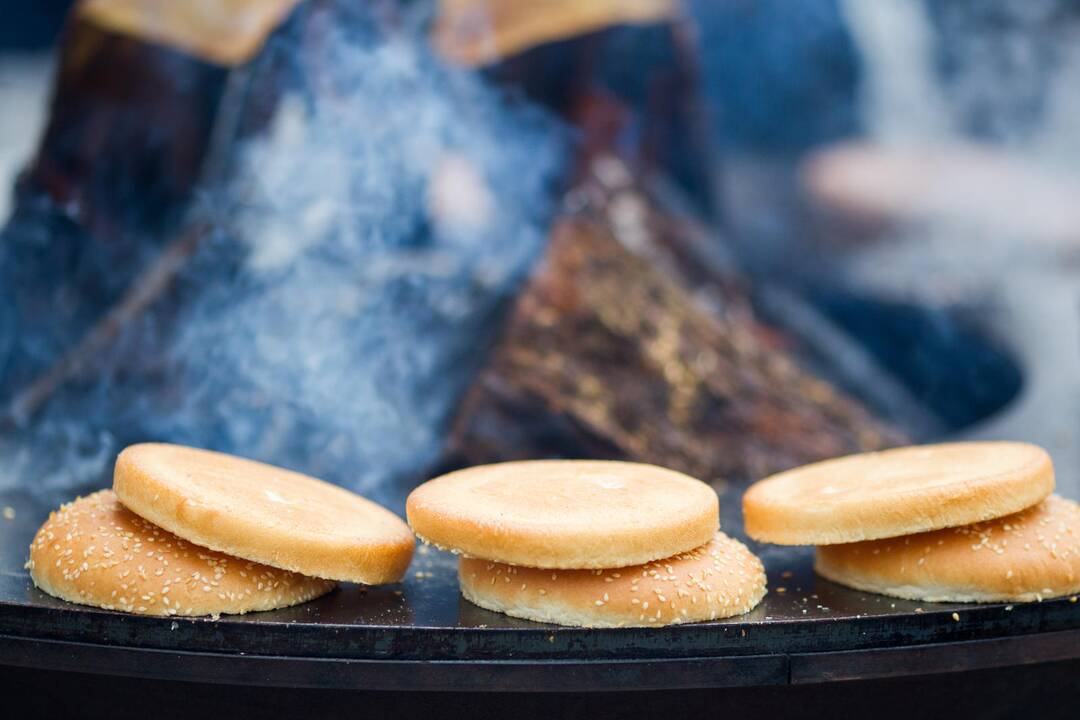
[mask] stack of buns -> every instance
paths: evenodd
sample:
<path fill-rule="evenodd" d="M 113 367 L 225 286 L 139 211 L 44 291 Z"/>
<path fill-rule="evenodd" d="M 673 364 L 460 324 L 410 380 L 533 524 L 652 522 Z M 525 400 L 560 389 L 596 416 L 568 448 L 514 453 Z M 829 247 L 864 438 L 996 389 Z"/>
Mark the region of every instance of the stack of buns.
<path fill-rule="evenodd" d="M 656 626 L 710 620 L 749 612 L 765 595 L 765 573 L 761 562 L 742 544 L 719 532 L 718 497 L 706 484 L 680 473 L 650 465 L 609 461 L 542 460 L 504 463 L 463 469 L 421 484 L 407 499 L 407 518 L 416 535 L 424 541 L 459 555 L 459 583 L 464 598 L 484 608 L 535 621 L 589 627 Z"/>
<path fill-rule="evenodd" d="M 400 581 L 411 559 L 415 541 L 407 526 L 393 513 L 340 487 L 294 472 L 225 454 L 168 444 L 138 444 L 123 450 L 116 462 L 113 488 L 80 498 L 53 512 L 34 537 L 27 566 L 35 585 L 49 594 L 71 602 L 140 614 L 192 616 L 269 610 L 300 604 L 331 591 L 338 580 L 374 584 Z"/>
<path fill-rule="evenodd" d="M 708 485 L 673 470 L 630 462 L 553 460 L 513 462 L 462 469 L 422 484 L 407 499 L 408 526 L 391 512 L 344 489 L 295 472 L 215 452 L 167 444 L 139 444 L 125 449 L 116 460 L 113 487 L 70 502 L 51 514 L 32 541 L 27 567 L 35 584 L 49 594 L 76 603 L 141 614 L 192 616 L 267 610 L 299 604 L 328 592 L 340 581 L 374 584 L 400 581 L 411 560 L 415 537 L 460 556 L 458 576 L 462 596 L 480 607 L 529 620 L 586 627 L 653 627 L 718 619 L 750 612 L 766 594 L 764 565 L 744 545 L 720 532 L 718 498 Z M 1080 592 L 1080 505 L 1055 495 L 1053 463 L 1041 447 L 1015 442 L 975 442 L 909 447 L 828 460 L 781 473 L 754 484 L 743 497 L 746 534 L 761 542 L 817 546 L 815 568 L 822 577 L 857 589 L 923 601 L 977 602 L 1042 600 Z"/>
<path fill-rule="evenodd" d="M 753 485 L 743 496 L 746 533 L 756 540 L 783 545 L 817 545 L 815 571 L 826 579 L 861 590 L 915 600 L 963 602 L 1034 601 L 1080 592 L 1080 505 L 1053 494 L 1054 472 L 1050 456 L 1038 446 L 1014 442 L 972 442 L 908 447 L 829 460 L 774 475 Z"/>

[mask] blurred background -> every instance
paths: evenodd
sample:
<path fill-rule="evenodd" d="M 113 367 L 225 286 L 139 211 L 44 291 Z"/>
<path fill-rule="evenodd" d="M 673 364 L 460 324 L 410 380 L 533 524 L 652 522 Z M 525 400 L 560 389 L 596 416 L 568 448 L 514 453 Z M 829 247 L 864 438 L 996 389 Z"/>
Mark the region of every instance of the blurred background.
<path fill-rule="evenodd" d="M 1078 498 L 1080 160 L 1080 4 L 1071 0 L 542 0 L 377 0 L 365 3 L 324 0 L 3 2 L 0 64 L 0 487 L 61 496 L 106 483 L 116 451 L 128 442 L 157 439 L 214 448 L 296 468 L 354 488 L 399 509 L 408 490 L 431 473 L 464 464 L 522 457 L 627 457 L 683 469 L 730 493 L 771 472 L 819 458 L 909 442 L 969 437 L 1027 439 L 1051 449 L 1063 494 Z"/>

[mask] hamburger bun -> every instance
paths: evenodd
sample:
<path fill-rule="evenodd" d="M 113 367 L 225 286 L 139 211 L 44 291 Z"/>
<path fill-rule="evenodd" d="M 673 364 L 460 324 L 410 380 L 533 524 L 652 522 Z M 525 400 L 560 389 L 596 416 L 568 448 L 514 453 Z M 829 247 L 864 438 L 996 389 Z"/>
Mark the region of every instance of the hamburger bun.
<path fill-rule="evenodd" d="M 607 461 L 543 460 L 494 464 L 460 470 L 425 483 L 412 492 L 407 501 L 407 517 L 415 533 L 428 543 L 470 557 L 528 567 L 571 569 L 624 567 L 667 557 L 705 545 L 719 529 L 717 495 L 708 485 L 680 473 L 647 464 Z"/>
<path fill-rule="evenodd" d="M 812 464 L 777 474 L 752 485 L 744 495 L 743 504 L 746 533 L 756 540 L 785 545 L 826 545 L 900 536 L 989 520 L 1017 512 L 1044 500 L 1054 489 L 1054 471 L 1049 454 L 1035 445 L 1013 442 L 970 442 L 907 447 L 844 457 Z"/>
<path fill-rule="evenodd" d="M 125 506 L 149 521 L 193 543 L 231 555 L 311 576 L 369 584 L 397 582 L 402 578 L 412 556 L 415 540 L 405 523 L 388 510 L 345 489 L 299 473 L 221 453 L 168 444 L 147 443 L 130 446 L 119 454 L 114 473 L 114 492 Z"/>
<path fill-rule="evenodd" d="M 902 537 L 818 548 L 814 567 L 822 577 L 861 590 L 910 599 L 937 602 L 984 602 L 1041 600 L 1080 592 L 1080 505 L 1055 495 L 1024 511 L 991 521 Z"/>
<path fill-rule="evenodd" d="M 112 491 L 104 490 L 68 503 L 54 511 L 38 531 L 30 547 L 29 572 L 36 586 L 50 595 L 75 603 L 140 614 L 194 616 L 242 613 L 288 607 L 319 597 L 336 587 L 332 581 L 308 577 L 225 555 L 190 543 L 142 519 L 121 505 Z"/>
<path fill-rule="evenodd" d="M 669 558 L 636 566 L 604 570 L 550 570 L 515 566 L 468 558 L 460 559 L 459 577 L 462 594 L 469 601 L 483 608 L 534 621 L 586 627 L 658 626 L 712 620 L 746 613 L 755 607 L 766 594 L 766 578 L 762 563 L 741 543 L 719 532 L 703 546 Z"/>

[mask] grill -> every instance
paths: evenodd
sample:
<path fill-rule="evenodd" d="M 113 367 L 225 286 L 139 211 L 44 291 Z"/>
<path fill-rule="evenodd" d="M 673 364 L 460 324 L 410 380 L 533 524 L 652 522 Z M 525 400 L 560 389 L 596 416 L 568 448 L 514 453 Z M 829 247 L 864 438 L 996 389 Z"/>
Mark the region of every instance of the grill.
<path fill-rule="evenodd" d="M 0 253 L 8 252 L 42 282 L 18 283 L 17 311 L 0 310 L 0 458 L 34 456 L 15 483 L 0 486 L 0 540 L 0 692 L 39 693 L 42 712 L 143 715 L 142 696 L 156 700 L 155 715 L 300 713 L 445 714 L 465 704 L 475 716 L 620 716 L 639 711 L 781 716 L 836 712 L 916 716 L 962 699 L 971 715 L 1010 716 L 1032 702 L 1059 710 L 1080 701 L 1080 604 L 1073 598 L 1018 605 L 919 603 L 853 591 L 814 576 L 812 550 L 748 544 L 767 565 L 769 594 L 754 612 L 724 621 L 651 629 L 580 629 L 521 621 L 472 606 L 458 594 L 454 556 L 423 547 L 400 587 L 348 586 L 296 608 L 220 619 L 152 618 L 66 604 L 36 590 L 23 567 L 31 537 L 56 503 L 107 484 L 110 446 L 155 436 L 233 451 L 349 483 L 345 471 L 398 451 L 363 490 L 399 512 L 408 489 L 440 468 L 525 455 L 625 457 L 670 465 L 719 482 L 723 529 L 741 538 L 740 493 L 747 480 L 818 457 L 941 437 L 1026 439 L 1047 446 L 1056 461 L 1059 493 L 1080 498 L 1080 446 L 1074 442 L 1077 396 L 1076 257 L 1050 254 L 973 294 L 940 297 L 937 288 L 885 288 L 863 272 L 878 260 L 903 266 L 921 247 L 878 237 L 862 265 L 822 251 L 844 223 L 816 217 L 798 188 L 801 157 L 762 160 L 736 150 L 722 160 L 726 187 L 714 191 L 683 26 L 652 17 L 571 37 L 556 36 L 479 71 L 461 95 L 478 103 L 480 81 L 533 98 L 584 137 L 567 165 L 525 188 L 515 167 L 545 132 L 485 104 L 480 112 L 514 128 L 506 137 L 484 126 L 501 159 L 484 164 L 492 148 L 453 136 L 476 156 L 449 154 L 451 187 L 485 170 L 510 187 L 514 206 L 477 245 L 529 224 L 535 252 L 501 258 L 502 281 L 481 288 L 461 269 L 477 259 L 466 251 L 438 268 L 421 268 L 440 221 L 469 223 L 495 206 L 482 196 L 461 212 L 454 191 L 386 213 L 380 205 L 418 197 L 425 182 L 403 158 L 362 154 L 408 140 L 397 126 L 368 138 L 317 114 L 281 172 L 298 198 L 261 193 L 261 173 L 288 154 L 270 142 L 270 161 L 252 171 L 248 144 L 272 136 L 297 108 L 281 98 L 299 84 L 303 103 L 381 119 L 379 101 L 417 90 L 420 110 L 457 118 L 464 104 L 438 95 L 448 75 L 415 74 L 392 53 L 362 55 L 373 99 L 351 97 L 323 33 L 346 20 L 375 35 L 367 10 L 327 16 L 327 1 L 302 3 L 252 62 L 228 70 L 188 52 L 71 21 L 68 42 L 102 52 L 95 63 L 63 65 L 43 149 L 21 180 Z M 274 298 L 318 285 L 326 258 L 305 259 L 310 276 L 265 273 L 241 296 L 214 299 L 213 288 L 241 275 L 247 259 L 219 236 L 293 233 L 323 210 L 291 176 L 329 126 L 356 143 L 345 148 L 380 165 L 400 186 L 385 195 L 344 195 L 351 216 L 310 233 L 335 268 L 363 265 L 374 312 L 337 322 L 368 344 L 321 360 L 347 380 L 390 339 L 401 357 L 424 343 L 428 365 L 389 390 L 396 405 L 382 437 L 336 452 L 335 433 L 354 432 L 386 407 L 354 415 L 355 387 L 306 385 L 307 371 L 248 378 L 246 356 L 195 354 L 192 371 L 174 385 L 170 352 L 217 346 L 220 314 L 239 305 L 240 346 L 262 340 L 258 319 L 277 321 Z M 600 239 L 570 234 L 561 246 L 595 253 L 573 291 L 607 282 L 615 294 L 590 298 L 554 323 L 509 308 L 515 298 L 545 299 L 556 282 L 527 283 L 552 218 L 606 222 Z M 689 353 L 717 347 L 730 391 L 684 395 L 641 349 L 654 328 L 670 326 Z M 730 129 L 733 138 L 771 130 L 777 143 L 809 143 L 774 106 L 768 123 Z M 392 247 L 350 249 L 348 230 L 377 223 Z M 602 311 L 622 301 L 634 316 L 659 313 L 656 326 L 617 326 Z M 450 328 L 432 308 L 464 296 L 475 319 Z M 717 52 L 733 103 L 739 101 L 739 59 Z M 113 433 L 107 442 L 67 431 L 87 416 Z M 56 298 L 72 298 L 51 326 L 34 316 Z M 341 185 L 370 192 L 375 177 L 350 169 Z M 605 421 L 596 423 L 586 380 L 601 388 Z M 326 308 L 313 304 L 311 313 L 284 316 L 298 333 Z M 514 354 L 519 348 L 552 352 L 562 363 L 548 376 L 540 352 Z M 628 269 L 645 302 L 611 281 Z M 79 461 L 69 483 L 36 480 Z M 374 16 L 423 3 L 372 3 Z M 779 354 L 802 362 L 761 374 Z M 546 215 L 530 208 L 540 195 L 558 205 Z M 198 325 L 181 311 L 206 298 Z M 588 334 L 596 354 L 578 353 L 577 334 Z M 424 414 L 424 427 L 393 425 L 411 414 Z M 605 376 L 616 356 L 630 380 Z M 669 422 L 677 396 L 689 421 Z M 614 402 L 642 388 L 637 405 Z M 690 296 L 725 320 L 715 324 Z M 79 271 L 62 277 L 58 257 Z M 738 12 L 716 9 L 730 26 Z M 394 444 L 408 430 L 411 447 Z"/>
<path fill-rule="evenodd" d="M 551 626 L 517 620 L 470 605 L 457 592 L 455 557 L 428 547 L 419 554 L 401 587 L 345 586 L 323 598 L 292 609 L 217 619 L 150 618 L 81 607 L 53 599 L 34 588 L 22 566 L 31 537 L 49 510 L 26 494 L 7 494 L 0 501 L 16 510 L 14 520 L 0 522 L 0 637 L 0 665 L 207 683 L 385 691 L 569 692 L 777 686 L 932 675 L 1080 659 L 1080 604 L 1069 598 L 1031 604 L 1005 605 L 925 604 L 849 590 L 812 575 L 812 553 L 804 549 L 757 548 L 765 560 L 770 583 L 766 600 L 748 615 L 722 621 L 656 629 L 586 629 Z"/>

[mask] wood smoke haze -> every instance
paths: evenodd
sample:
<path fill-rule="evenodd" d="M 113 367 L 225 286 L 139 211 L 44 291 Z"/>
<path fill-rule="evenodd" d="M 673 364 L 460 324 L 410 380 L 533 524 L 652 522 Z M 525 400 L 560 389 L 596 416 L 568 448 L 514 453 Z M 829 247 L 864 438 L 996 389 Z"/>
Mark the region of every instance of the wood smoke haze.
<path fill-rule="evenodd" d="M 871 3 L 846 0 L 841 4 L 861 58 L 860 108 L 868 140 L 882 151 L 881 164 L 900 174 L 922 173 L 927 199 L 918 201 L 923 213 L 912 225 L 895 227 L 893 240 L 863 253 L 848 271 L 859 285 L 924 304 L 988 301 L 1003 279 L 1023 274 L 1042 274 L 1080 239 L 1080 214 L 1073 199 L 1080 190 L 1080 135 L 1074 127 L 1080 106 L 1080 14 L 1068 0 L 996 0 L 984 3 L 910 3 L 894 0 Z"/>
<path fill-rule="evenodd" d="M 393 481 L 417 473 L 438 455 L 448 417 L 484 355 L 485 343 L 544 242 L 555 182 L 563 161 L 566 132 L 547 115 L 489 87 L 476 75 L 447 67 L 431 55 L 418 32 L 380 40 L 330 30 L 313 58 L 305 46 L 274 47 L 286 57 L 288 84 L 267 133 L 240 148 L 239 169 L 223 189 L 206 189 L 198 201 L 215 224 L 169 296 L 129 326 L 106 354 L 47 404 L 33 422 L 0 438 L 0 487 L 17 484 L 62 494 L 106 483 L 116 451 L 129 441 L 164 440 L 223 450 L 309 472 L 391 503 L 400 498 Z"/>

